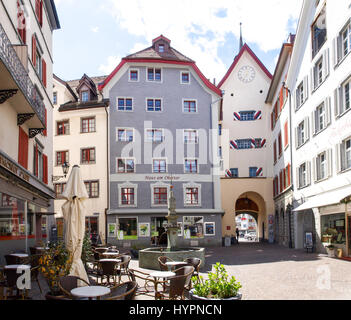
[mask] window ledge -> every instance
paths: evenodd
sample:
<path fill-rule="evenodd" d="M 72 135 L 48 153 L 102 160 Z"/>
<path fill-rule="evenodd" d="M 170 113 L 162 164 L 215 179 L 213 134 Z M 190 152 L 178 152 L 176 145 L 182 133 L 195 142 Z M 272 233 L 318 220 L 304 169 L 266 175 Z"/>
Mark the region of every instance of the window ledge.
<path fill-rule="evenodd" d="M 313 137 L 317 136 L 327 129 L 330 125 L 329 123 L 328 125 L 327 125 L 322 129 L 317 132 L 313 133 Z"/>
<path fill-rule="evenodd" d="M 297 149 L 295 150 L 298 150 L 308 143 L 310 139 L 307 140 L 303 143 L 295 148 Z"/>
<path fill-rule="evenodd" d="M 337 120 L 341 118 L 347 113 L 351 110 L 351 106 L 350 108 L 346 110 L 342 113 L 336 117 L 336 121 Z"/>
<path fill-rule="evenodd" d="M 338 61 L 338 62 L 334 67 L 334 69 L 337 69 L 351 53 L 351 49 L 345 56 Z"/>

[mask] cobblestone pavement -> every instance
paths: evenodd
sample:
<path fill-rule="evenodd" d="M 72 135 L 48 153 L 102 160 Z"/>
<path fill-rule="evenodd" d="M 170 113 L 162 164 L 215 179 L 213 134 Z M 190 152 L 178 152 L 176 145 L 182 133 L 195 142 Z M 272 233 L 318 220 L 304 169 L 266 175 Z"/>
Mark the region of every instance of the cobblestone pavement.
<path fill-rule="evenodd" d="M 302 250 L 295 250 L 276 245 L 253 243 L 241 243 L 241 244 L 226 248 L 206 248 L 206 263 L 201 273 L 206 279 L 206 275 L 212 268 L 213 264 L 220 262 L 224 264 L 230 276 L 235 276 L 242 285 L 243 300 L 318 300 L 351 299 L 351 262 L 341 260 L 314 253 L 307 253 Z M 37 285 L 34 281 L 31 295 L 32 299 L 45 299 L 40 293 Z M 130 264 L 130 268 L 148 272 L 152 271 L 138 268 L 138 260 L 134 259 Z M 48 291 L 45 280 L 40 280 L 44 293 Z M 149 300 L 153 298 L 146 296 L 138 296 L 136 300 Z"/>

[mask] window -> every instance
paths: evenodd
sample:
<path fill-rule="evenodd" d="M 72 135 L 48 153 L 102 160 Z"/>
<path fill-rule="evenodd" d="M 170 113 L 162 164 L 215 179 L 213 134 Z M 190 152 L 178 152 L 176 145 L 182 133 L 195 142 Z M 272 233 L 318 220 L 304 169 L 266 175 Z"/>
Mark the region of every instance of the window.
<path fill-rule="evenodd" d="M 153 159 L 153 173 L 166 173 L 167 171 L 167 164 L 165 159 Z"/>
<path fill-rule="evenodd" d="M 81 164 L 94 164 L 96 160 L 95 157 L 95 148 L 84 148 L 86 149 L 81 149 Z"/>
<path fill-rule="evenodd" d="M 249 176 L 250 178 L 255 177 L 257 177 L 257 169 L 259 168 L 255 167 L 250 167 L 249 170 Z"/>
<path fill-rule="evenodd" d="M 196 159 L 185 159 L 185 173 L 198 173 L 198 160 Z"/>
<path fill-rule="evenodd" d="M 349 110 L 350 108 L 350 88 L 351 80 L 350 80 L 345 84 L 343 86 L 343 103 L 344 101 L 343 105 L 345 106 L 343 111 Z"/>
<path fill-rule="evenodd" d="M 161 53 L 163 53 L 165 49 L 165 48 L 164 44 L 159 44 L 158 47 L 158 51 Z"/>
<path fill-rule="evenodd" d="M 184 143 L 187 144 L 197 144 L 198 142 L 198 131 L 196 130 L 189 129 L 185 129 L 184 132 Z"/>
<path fill-rule="evenodd" d="M 279 132 L 278 139 L 278 146 L 279 158 L 282 154 L 282 149 L 283 151 L 282 146 L 282 134 L 283 133 Z"/>
<path fill-rule="evenodd" d="M 325 179 L 327 176 L 327 156 L 326 152 L 324 152 L 317 156 L 316 161 L 316 181 L 319 181 Z"/>
<path fill-rule="evenodd" d="M 146 140 L 147 142 L 151 142 L 160 143 L 164 141 L 164 137 L 163 130 L 161 129 L 147 129 L 146 132 Z"/>
<path fill-rule="evenodd" d="M 26 21 L 24 12 L 20 3 L 19 0 L 17 0 L 18 16 L 17 14 L 18 21 L 18 25 L 17 29 L 23 44 L 26 44 Z"/>
<path fill-rule="evenodd" d="M 323 80 L 323 61 L 321 58 L 316 64 L 314 68 L 314 88 L 316 88 L 320 86 L 322 84 Z"/>
<path fill-rule="evenodd" d="M 29 138 L 26 132 L 23 130 L 21 126 L 19 126 L 18 153 L 18 163 L 23 167 L 26 169 L 28 169 L 28 154 Z"/>
<path fill-rule="evenodd" d="M 296 129 L 296 147 L 298 148 L 305 144 L 309 139 L 309 120 L 310 119 L 306 118 L 302 121 Z"/>
<path fill-rule="evenodd" d="M 204 218 L 202 217 L 183 216 L 184 235 L 184 239 L 192 239 L 203 238 L 204 236 Z"/>
<path fill-rule="evenodd" d="M 218 149 L 218 154 L 219 158 L 223 158 L 222 149 L 222 148 L 220 145 Z"/>
<path fill-rule="evenodd" d="M 85 133 L 96 132 L 96 122 L 95 117 L 90 117 L 92 118 L 85 118 L 81 119 L 81 133 Z"/>
<path fill-rule="evenodd" d="M 316 123 L 316 132 L 318 132 L 324 129 L 326 125 L 326 112 L 324 102 L 323 104 L 318 107 L 317 106 L 316 113 L 316 119 L 315 117 Z"/>
<path fill-rule="evenodd" d="M 252 143 L 251 139 L 240 139 L 242 140 L 237 140 L 237 143 L 238 149 L 251 149 L 252 147 Z"/>
<path fill-rule="evenodd" d="M 33 172 L 34 174 L 38 179 L 46 184 L 48 184 L 48 159 L 47 155 L 44 154 L 42 149 L 37 143 L 34 147 L 33 168 L 34 168 Z"/>
<path fill-rule="evenodd" d="M 89 196 L 89 198 L 98 198 L 99 196 L 99 181 L 84 181 L 84 182 L 87 192 Z"/>
<path fill-rule="evenodd" d="M 135 81 L 135 82 L 139 81 L 138 74 L 138 70 L 130 70 L 129 76 L 129 80 L 131 81 Z"/>
<path fill-rule="evenodd" d="M 84 102 L 88 102 L 89 100 L 89 91 L 82 91 L 81 94 L 81 101 Z"/>
<path fill-rule="evenodd" d="M 119 233 L 121 233 L 123 234 L 123 238 L 122 239 L 120 238 L 118 239 L 125 240 L 136 240 L 138 239 L 137 228 L 137 218 L 119 218 L 118 221 L 119 229 Z"/>
<path fill-rule="evenodd" d="M 42 26 L 43 24 L 43 0 L 35 0 L 35 12 L 38 19 L 40 25 Z"/>
<path fill-rule="evenodd" d="M 183 112 L 186 113 L 196 113 L 197 111 L 197 104 L 195 100 L 185 100 L 183 103 Z"/>
<path fill-rule="evenodd" d="M 321 216 L 321 236 L 322 242 L 326 242 L 332 244 L 346 244 L 346 227 L 347 223 L 345 223 L 345 213 L 338 213 L 340 214 L 325 215 Z"/>
<path fill-rule="evenodd" d="M 161 69 L 157 68 L 148 68 L 147 71 L 147 80 L 150 81 L 161 82 Z"/>
<path fill-rule="evenodd" d="M 253 111 L 241 111 L 243 112 L 239 112 L 240 114 L 240 115 L 241 120 L 239 121 L 254 121 L 255 119 L 255 113 L 257 112 Z"/>
<path fill-rule="evenodd" d="M 134 130 L 132 129 L 117 129 L 117 141 L 122 142 L 133 142 L 134 137 L 133 139 Z"/>
<path fill-rule="evenodd" d="M 218 126 L 219 132 L 219 136 L 223 135 L 222 134 L 222 124 L 219 124 Z"/>
<path fill-rule="evenodd" d="M 351 139 L 346 139 L 341 145 L 341 170 L 343 171 L 351 168 Z"/>
<path fill-rule="evenodd" d="M 318 53 L 326 41 L 327 39 L 326 15 L 326 7 L 324 7 L 312 26 L 312 47 L 313 57 Z"/>
<path fill-rule="evenodd" d="M 348 23 L 348 24 L 341 33 L 342 37 L 342 54 L 344 58 L 351 50 L 351 23 Z"/>
<path fill-rule="evenodd" d="M 134 173 L 135 171 L 135 160 L 131 158 L 118 158 L 117 161 L 117 172 L 120 173 Z"/>
<path fill-rule="evenodd" d="M 129 98 L 118 98 L 118 111 L 133 111 L 133 99 Z"/>
<path fill-rule="evenodd" d="M 57 103 L 57 92 L 54 92 L 53 95 L 53 104 L 56 105 Z"/>
<path fill-rule="evenodd" d="M 69 151 L 57 151 L 56 154 L 56 166 L 60 166 L 64 164 L 65 162 L 69 163 Z"/>
<path fill-rule="evenodd" d="M 66 187 L 66 183 L 58 183 L 56 184 L 55 185 L 55 189 L 56 197 L 57 197 L 61 196 L 64 191 Z"/>
<path fill-rule="evenodd" d="M 59 135 L 68 135 L 70 134 L 69 129 L 69 120 L 63 120 L 65 121 L 61 121 L 57 122 L 57 130 L 56 134 Z"/>
<path fill-rule="evenodd" d="M 156 111 L 162 111 L 162 100 L 160 99 L 147 99 L 147 111 L 151 111 L 149 112 Z"/>
<path fill-rule="evenodd" d="M 288 121 L 286 121 L 284 125 L 284 148 L 288 147 L 289 143 L 289 138 L 288 125 Z"/>
<path fill-rule="evenodd" d="M 235 178 L 239 177 L 239 175 L 238 168 L 231 168 L 230 171 L 232 177 Z"/>
<path fill-rule="evenodd" d="M 297 108 L 301 107 L 305 100 L 304 91 L 304 83 L 302 82 L 298 87 L 296 91 L 296 109 L 299 109 Z"/>
<path fill-rule="evenodd" d="M 190 188 L 192 187 L 187 187 L 185 190 L 185 204 L 188 205 L 199 205 L 199 189 L 198 187 Z"/>
<path fill-rule="evenodd" d="M 321 56 L 314 65 L 311 71 L 311 81 L 312 91 L 315 91 L 325 80 L 329 74 L 329 48 L 327 48 L 323 53 Z"/>
<path fill-rule="evenodd" d="M 135 189 L 133 188 L 121 188 L 121 204 L 124 205 L 134 205 L 135 203 Z"/>
<path fill-rule="evenodd" d="M 181 72 L 181 84 L 189 84 L 190 82 L 190 76 L 189 72 Z"/>
<path fill-rule="evenodd" d="M 301 164 L 298 169 L 298 186 L 300 189 L 310 185 L 310 162 L 306 162 L 302 164 Z"/>
<path fill-rule="evenodd" d="M 153 188 L 153 204 L 156 205 L 167 205 L 168 203 L 168 191 L 167 187 L 157 187 Z"/>

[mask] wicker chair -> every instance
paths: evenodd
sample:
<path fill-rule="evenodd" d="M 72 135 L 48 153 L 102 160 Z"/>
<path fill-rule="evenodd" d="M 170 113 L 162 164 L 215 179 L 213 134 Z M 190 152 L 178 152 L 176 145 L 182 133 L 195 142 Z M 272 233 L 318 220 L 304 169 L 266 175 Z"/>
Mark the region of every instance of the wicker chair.
<path fill-rule="evenodd" d="M 185 262 L 189 265 L 193 266 L 195 269 L 193 275 L 194 276 L 196 276 L 199 280 L 200 267 L 202 262 L 201 259 L 197 258 L 188 258 L 183 261 Z"/>
<path fill-rule="evenodd" d="M 120 283 L 123 275 L 129 276 L 128 277 L 128 279 L 131 280 L 130 276 L 129 275 L 129 265 L 131 260 L 131 256 L 127 255 L 122 255 L 118 258 L 122 260 L 121 261 L 118 265 L 117 273 L 118 277 L 119 278 L 118 283 Z"/>
<path fill-rule="evenodd" d="M 155 290 L 158 284 L 163 284 L 166 282 L 164 281 L 155 280 L 150 274 L 140 271 L 132 269 L 129 269 L 129 277 L 135 282 L 139 279 L 144 281 L 144 285 L 142 286 L 138 284 L 135 295 L 137 296 L 140 295 L 144 295 L 148 296 L 153 297 L 157 300 L 160 296 L 160 293 Z"/>
<path fill-rule="evenodd" d="M 175 261 L 170 258 L 166 256 L 160 256 L 158 259 L 159 264 L 161 272 L 162 271 L 169 271 L 168 266 L 166 264 L 167 261 Z"/>
<path fill-rule="evenodd" d="M 41 293 L 42 293 L 42 291 L 39 280 L 39 263 L 40 255 L 31 255 L 30 258 L 29 263 L 31 267 L 31 278 L 32 280 L 37 282 L 39 288 Z"/>
<path fill-rule="evenodd" d="M 118 262 L 116 261 L 99 261 L 98 274 L 99 277 L 100 275 L 101 283 L 102 284 L 105 277 L 107 278 L 107 282 L 106 284 L 107 286 L 111 285 L 110 281 L 110 277 L 113 277 L 114 279 L 113 285 L 115 286 L 116 285 L 117 269 Z"/>
<path fill-rule="evenodd" d="M 160 298 L 162 300 L 175 300 L 179 299 L 181 300 L 185 300 L 184 292 L 191 279 L 191 277 L 194 271 L 194 267 L 190 266 L 186 266 L 179 269 L 177 271 L 179 275 L 169 278 L 169 285 L 168 292 L 159 292 Z"/>
<path fill-rule="evenodd" d="M 133 300 L 134 297 L 136 293 L 137 287 L 137 282 L 133 281 L 130 281 L 123 283 L 111 288 L 111 293 L 104 299 L 107 300 Z"/>
<path fill-rule="evenodd" d="M 184 275 L 188 275 L 188 278 L 186 279 L 185 288 L 189 291 L 191 290 L 192 286 L 192 284 L 191 279 L 194 273 L 195 269 L 193 266 L 189 265 L 187 266 L 185 266 L 173 271 L 176 275 L 177 276 Z"/>
<path fill-rule="evenodd" d="M 5 256 L 6 264 L 9 265 L 14 265 L 21 264 L 21 259 L 18 257 L 11 255 L 5 255 L 4 258 Z"/>
<path fill-rule="evenodd" d="M 105 248 L 98 248 L 98 247 L 94 249 L 94 251 L 100 253 L 101 254 L 107 251 L 109 249 Z"/>
<path fill-rule="evenodd" d="M 17 284 L 17 280 L 21 275 L 22 274 L 17 274 L 17 270 L 15 269 L 6 269 L 5 267 L 4 272 L 3 288 L 6 289 L 5 294 L 3 294 L 5 300 L 9 299 L 8 298 L 12 299 L 16 299 L 20 297 L 24 300 L 27 296 L 27 290 L 25 289 L 22 290 L 18 289 Z M 13 295 L 14 291 L 15 290 L 17 294 Z M 11 293 L 11 295 L 8 294 Z"/>
<path fill-rule="evenodd" d="M 76 276 L 62 276 L 64 277 L 60 277 L 58 283 L 60 289 L 65 296 L 71 299 L 74 299 L 73 295 L 71 294 L 71 290 L 78 287 L 78 281 L 82 281 L 84 283 L 88 286 L 91 284 L 86 281 Z"/>
<path fill-rule="evenodd" d="M 32 255 L 36 255 L 37 250 L 36 249 L 35 247 L 29 247 L 30 253 Z"/>

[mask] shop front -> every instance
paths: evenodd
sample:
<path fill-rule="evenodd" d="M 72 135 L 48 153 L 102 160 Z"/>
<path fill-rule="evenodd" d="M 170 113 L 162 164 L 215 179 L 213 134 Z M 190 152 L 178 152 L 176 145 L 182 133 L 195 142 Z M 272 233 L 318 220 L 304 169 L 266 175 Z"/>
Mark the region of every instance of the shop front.
<path fill-rule="evenodd" d="M 144 248 L 154 246 L 167 246 L 167 240 L 166 227 L 167 221 L 164 215 L 157 214 L 149 215 L 120 215 L 110 214 L 108 217 L 108 243 L 119 246 L 131 248 L 131 247 Z M 183 248 L 190 247 L 202 247 L 221 246 L 222 241 L 221 226 L 221 214 L 178 214 L 178 246 Z"/>

